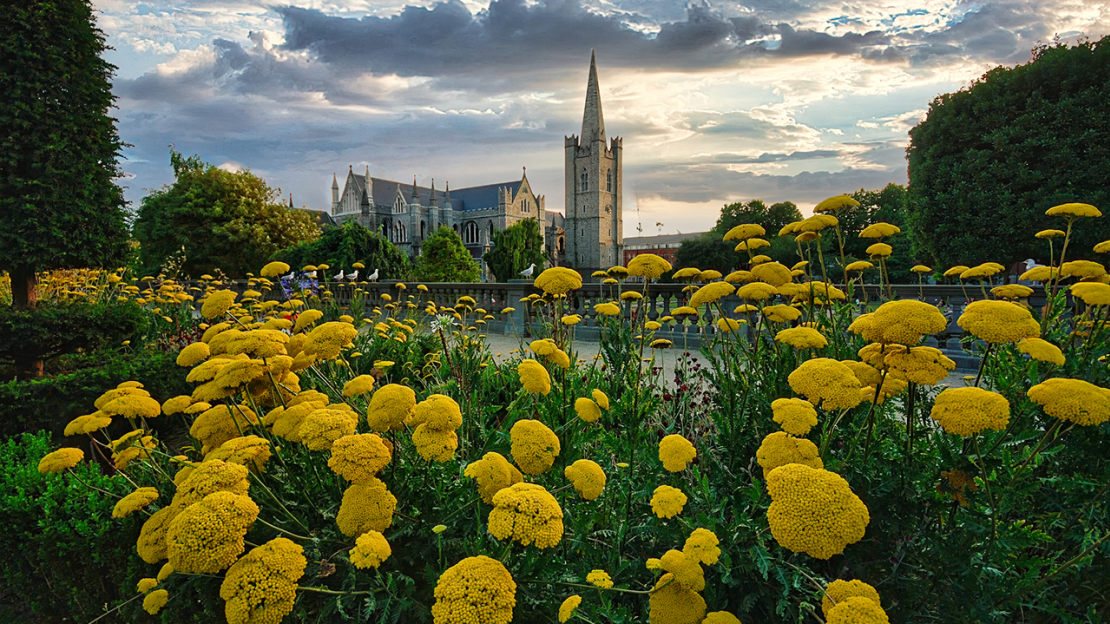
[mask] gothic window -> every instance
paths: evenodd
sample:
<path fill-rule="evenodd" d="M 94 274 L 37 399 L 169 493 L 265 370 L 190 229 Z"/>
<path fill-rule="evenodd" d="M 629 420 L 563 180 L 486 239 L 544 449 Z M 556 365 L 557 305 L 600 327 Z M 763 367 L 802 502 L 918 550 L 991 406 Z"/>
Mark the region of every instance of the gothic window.
<path fill-rule="evenodd" d="M 531 206 L 529 201 L 527 198 L 523 198 L 521 206 L 522 212 L 526 212 L 524 213 L 530 212 Z"/>
<path fill-rule="evenodd" d="M 614 184 L 614 179 L 615 175 L 614 170 L 610 170 L 607 175 L 607 192 L 613 192 Z"/>
<path fill-rule="evenodd" d="M 494 233 L 494 225 L 492 221 L 490 221 L 488 225 L 488 237 L 487 242 L 492 242 L 492 240 Z"/>
<path fill-rule="evenodd" d="M 581 174 L 581 191 L 585 192 L 589 190 L 589 175 L 587 171 L 583 170 Z"/>
<path fill-rule="evenodd" d="M 393 224 L 391 236 L 391 241 L 395 243 L 401 243 L 406 242 L 407 238 L 406 228 L 402 222 L 398 221 Z"/>
<path fill-rule="evenodd" d="M 465 244 L 477 244 L 479 241 L 479 226 L 473 221 L 471 221 L 466 223 L 464 227 L 463 238 Z"/>
<path fill-rule="evenodd" d="M 459 229 L 457 224 L 453 224 L 452 228 L 456 232 L 454 233 L 458 233 Z"/>
<path fill-rule="evenodd" d="M 425 239 L 426 237 L 426 225 L 424 220 L 421 220 L 420 225 L 420 236 L 421 240 Z"/>

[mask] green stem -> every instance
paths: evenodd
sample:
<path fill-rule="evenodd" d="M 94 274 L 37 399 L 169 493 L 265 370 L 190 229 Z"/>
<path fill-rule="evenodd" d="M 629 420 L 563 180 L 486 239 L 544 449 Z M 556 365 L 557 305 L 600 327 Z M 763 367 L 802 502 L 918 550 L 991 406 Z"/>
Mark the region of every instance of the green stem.
<path fill-rule="evenodd" d="M 989 482 L 989 476 L 986 471 L 979 442 L 979 434 L 977 433 L 973 438 L 974 447 L 976 451 L 977 461 L 986 490 L 991 508 L 991 538 L 988 544 L 986 559 L 988 563 L 990 562 L 993 544 L 997 536 L 997 506 Z"/>

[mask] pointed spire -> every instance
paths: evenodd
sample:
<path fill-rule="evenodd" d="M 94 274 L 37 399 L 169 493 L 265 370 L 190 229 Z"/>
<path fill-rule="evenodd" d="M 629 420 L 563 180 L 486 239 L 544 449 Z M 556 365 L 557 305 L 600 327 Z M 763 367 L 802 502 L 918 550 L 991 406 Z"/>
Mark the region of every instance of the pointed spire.
<path fill-rule="evenodd" d="M 434 182 L 434 178 L 432 178 L 431 183 L 431 188 L 430 186 L 431 191 L 430 204 L 432 206 L 437 206 L 437 200 L 435 192 Z"/>
<path fill-rule="evenodd" d="M 339 187 L 337 180 L 337 176 L 334 172 L 333 175 L 333 183 L 332 188 L 334 189 L 338 189 Z"/>
<path fill-rule="evenodd" d="M 293 199 L 292 197 L 292 193 L 290 193 L 289 198 L 289 207 L 292 208 L 294 207 Z"/>
<path fill-rule="evenodd" d="M 414 175 L 413 189 L 412 196 L 413 200 L 417 200 L 419 199 L 419 195 L 416 176 Z"/>
<path fill-rule="evenodd" d="M 445 196 L 445 200 L 449 205 L 451 201 L 449 185 L 449 182 L 446 183 Z"/>
<path fill-rule="evenodd" d="M 591 65 L 586 93 L 584 114 L 581 135 L 581 143 L 584 145 L 591 142 L 598 141 L 605 142 L 605 131 L 600 97 L 595 54 L 591 50 Z"/>

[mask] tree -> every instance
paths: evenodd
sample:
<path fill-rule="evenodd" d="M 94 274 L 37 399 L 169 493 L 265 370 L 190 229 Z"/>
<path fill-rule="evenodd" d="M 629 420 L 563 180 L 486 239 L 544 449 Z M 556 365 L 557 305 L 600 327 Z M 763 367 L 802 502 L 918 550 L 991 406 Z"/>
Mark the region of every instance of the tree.
<path fill-rule="evenodd" d="M 296 269 L 310 264 L 315 265 L 323 263 L 350 271 L 354 262 L 362 262 L 361 277 L 365 277 L 378 270 L 378 279 L 408 279 L 412 272 L 412 265 L 407 254 L 383 236 L 353 221 L 348 221 L 340 227 L 330 227 L 316 240 L 299 244 L 276 252 L 270 259 L 284 261 Z"/>
<path fill-rule="evenodd" d="M 278 190 L 271 189 L 264 180 L 247 171 L 228 172 L 205 162 L 198 156 L 184 157 L 173 149 L 170 158 L 176 181 L 143 198 L 132 232 L 140 244 L 140 262 L 146 272 L 155 273 L 167 260 L 184 258 L 179 269 L 186 275 L 199 275 L 219 270 L 231 277 L 242 277 L 249 272 L 257 272 L 277 250 L 317 238 L 320 232 L 308 213 L 290 208 L 278 202 Z"/>
<path fill-rule="evenodd" d="M 1030 64 L 991 70 L 967 89 L 937 97 L 931 104 L 927 119 L 911 130 L 908 153 L 911 202 L 907 221 L 909 233 L 923 260 L 946 266 L 994 261 L 1007 265 L 1030 257 L 1047 264 L 1047 245 L 1033 236 L 1038 230 L 1062 227 L 1062 221 L 1044 216 L 1045 210 L 1058 204 L 1076 201 L 1110 209 L 1110 36 L 1095 42 L 1085 41 L 1071 48 L 1061 44 L 1038 47 Z M 1110 219 L 1084 220 L 1074 234 L 1068 258 L 1090 257 L 1093 244 L 1110 237 Z"/>
<path fill-rule="evenodd" d="M 746 254 L 742 255 L 734 250 L 736 245 L 734 241 L 724 241 L 723 236 L 736 225 L 751 223 L 762 225 L 767 231 L 767 238 L 773 245 L 759 251 L 765 255 L 789 265 L 796 261 L 796 252 L 793 243 L 776 240 L 777 232 L 786 224 L 803 219 L 801 213 L 793 202 L 779 202 L 768 207 L 762 200 L 755 199 L 745 203 L 737 202 L 723 206 L 715 227 L 701 236 L 684 240 L 676 255 L 676 268 L 692 266 L 703 269 L 713 269 L 726 273 L 747 260 Z"/>
<path fill-rule="evenodd" d="M 492 249 L 484 254 L 483 258 L 497 281 L 504 282 L 517 277 L 521 271 L 534 263 L 536 267 L 534 274 L 538 275 L 544 268 L 545 256 L 543 251 L 544 237 L 535 218 L 528 218 L 502 230 L 494 232 L 492 240 Z"/>
<path fill-rule="evenodd" d="M 464 245 L 458 233 L 448 227 L 442 226 L 423 242 L 421 249 L 421 254 L 416 262 L 415 275 L 417 280 L 428 282 L 478 282 L 480 277 L 480 268 Z"/>
<path fill-rule="evenodd" d="M 115 67 L 101 57 L 107 48 L 104 34 L 96 27 L 89 0 L 31 0 L 5 4 L 0 22 L 0 132 L 3 143 L 0 152 L 0 268 L 10 272 L 15 308 L 31 307 L 36 299 L 36 271 L 64 268 L 115 267 L 123 265 L 128 246 L 123 193 L 113 180 L 121 176 L 118 161 L 123 144 L 107 111 L 115 104 L 110 82 Z"/>

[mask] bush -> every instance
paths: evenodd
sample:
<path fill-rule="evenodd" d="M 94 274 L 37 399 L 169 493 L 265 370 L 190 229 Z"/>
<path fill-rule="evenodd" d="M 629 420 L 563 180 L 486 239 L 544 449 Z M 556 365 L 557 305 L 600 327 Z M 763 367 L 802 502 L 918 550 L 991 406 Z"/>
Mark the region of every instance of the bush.
<path fill-rule="evenodd" d="M 127 302 L 99 302 L 91 305 L 78 302 L 62 302 L 38 305 L 25 309 L 5 309 L 0 316 L 0 363 L 14 364 L 18 367 L 22 362 L 47 360 L 64 354 L 97 349 L 110 345 L 118 345 L 133 338 L 147 323 L 147 316 L 137 303 Z"/>

